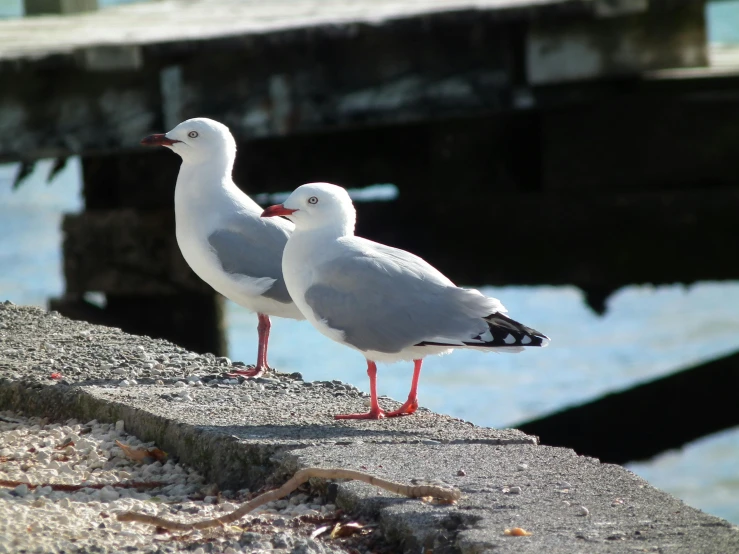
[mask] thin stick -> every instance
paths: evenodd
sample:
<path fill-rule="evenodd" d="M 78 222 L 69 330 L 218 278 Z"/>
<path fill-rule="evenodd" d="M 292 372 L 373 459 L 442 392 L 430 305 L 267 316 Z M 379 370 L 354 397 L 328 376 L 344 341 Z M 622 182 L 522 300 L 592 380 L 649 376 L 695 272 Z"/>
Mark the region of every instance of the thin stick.
<path fill-rule="evenodd" d="M 192 523 L 187 523 L 172 521 L 164 518 L 133 512 L 126 512 L 116 516 L 119 521 L 146 523 L 171 530 L 182 531 L 189 531 L 227 525 L 238 520 L 251 511 L 271 501 L 284 497 L 312 478 L 333 479 L 348 479 L 362 481 L 397 494 L 413 498 L 431 497 L 451 503 L 462 497 L 460 491 L 431 485 L 411 486 L 385 480 L 359 471 L 334 468 L 306 468 L 296 472 L 294 476 L 280 488 L 265 493 L 243 504 L 233 512 L 214 519 L 203 520 Z"/>

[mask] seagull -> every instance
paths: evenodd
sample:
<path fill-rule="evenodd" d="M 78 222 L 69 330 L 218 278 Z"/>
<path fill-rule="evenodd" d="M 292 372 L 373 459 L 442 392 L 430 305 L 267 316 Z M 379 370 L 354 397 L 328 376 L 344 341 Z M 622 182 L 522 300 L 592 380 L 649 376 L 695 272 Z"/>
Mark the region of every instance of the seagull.
<path fill-rule="evenodd" d="M 370 384 L 371 407 L 369 413 L 336 415 L 335 419 L 375 419 L 413 414 L 418 408 L 417 390 L 423 358 L 428 355 L 445 354 L 456 348 L 501 352 L 518 352 L 527 347 L 542 347 L 548 345 L 549 337 L 504 315 L 507 311 L 498 299 L 485 296 L 477 290 L 461 288 L 421 258 L 408 252 L 355 236 L 356 211 L 346 189 L 327 183 L 309 183 L 298 188 L 282 203 L 263 210 L 262 217 L 284 216 L 296 224 L 284 250 L 282 265 L 288 291 L 302 313 L 318 331 L 335 341 L 359 351 L 365 356 Z M 415 366 L 408 400 L 397 410 L 386 412 L 379 406 L 376 388 L 377 362 L 412 361 Z"/>
<path fill-rule="evenodd" d="M 283 278 L 281 262 L 283 250 L 295 225 L 282 218 L 267 220 L 260 218 L 262 208 L 235 185 L 232 179 L 232 170 L 236 153 L 236 143 L 228 128 L 219 122 L 204 117 L 185 120 L 167 133 L 148 136 L 141 141 L 142 145 L 167 147 L 182 158 L 175 191 L 176 239 L 183 256 L 195 273 L 217 291 L 234 302 L 258 314 L 258 352 L 256 366 L 232 373 L 257 378 L 270 368 L 267 359 L 268 342 L 271 325 L 269 315 L 300 320 L 305 318 L 290 297 Z"/>

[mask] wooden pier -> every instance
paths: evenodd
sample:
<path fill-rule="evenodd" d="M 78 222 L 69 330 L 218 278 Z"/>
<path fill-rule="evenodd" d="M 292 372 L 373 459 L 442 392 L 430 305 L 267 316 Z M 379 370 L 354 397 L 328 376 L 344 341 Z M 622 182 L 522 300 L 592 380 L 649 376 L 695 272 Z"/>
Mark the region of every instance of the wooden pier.
<path fill-rule="evenodd" d="M 179 159 L 167 151 L 152 152 L 137 146 L 142 136 L 167 130 L 188 117 L 207 116 L 226 123 L 236 135 L 239 149 L 234 181 L 250 193 L 289 191 L 306 181 L 328 181 L 354 188 L 392 182 L 400 190 L 397 201 L 359 204 L 359 234 L 417 252 L 461 284 L 574 284 L 584 289 L 591 307 L 602 312 L 610 292 L 630 283 L 666 283 L 739 278 L 739 264 L 726 248 L 738 239 L 739 57 L 730 49 L 708 48 L 703 1 L 657 0 L 372 0 L 343 1 L 163 0 L 64 16 L 46 16 L 0 21 L 0 162 L 19 161 L 29 168 L 38 158 L 82 156 L 85 211 L 64 220 L 66 296 L 52 303 L 61 313 L 173 340 L 193 350 L 225 353 L 219 298 L 184 264 L 174 239 L 173 192 Z M 107 307 L 99 309 L 81 299 L 90 290 L 106 294 Z"/>

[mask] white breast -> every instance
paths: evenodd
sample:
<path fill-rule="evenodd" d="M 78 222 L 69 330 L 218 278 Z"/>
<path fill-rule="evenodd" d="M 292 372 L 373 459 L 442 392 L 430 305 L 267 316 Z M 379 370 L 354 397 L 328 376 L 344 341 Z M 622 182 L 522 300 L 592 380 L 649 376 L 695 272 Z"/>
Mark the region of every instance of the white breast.
<path fill-rule="evenodd" d="M 218 292 L 240 305 L 255 312 L 296 319 L 304 319 L 298 308 L 293 304 L 285 304 L 262 296 L 276 281 L 268 277 L 261 278 L 231 274 L 224 271 L 220 262 L 208 242 L 208 238 L 216 229 L 221 228 L 223 220 L 237 212 L 252 208 L 221 187 L 215 186 L 206 191 L 202 191 L 201 187 L 187 186 L 186 180 L 197 178 L 197 175 L 189 175 L 181 170 L 175 194 L 176 238 L 183 257 L 196 274 Z"/>

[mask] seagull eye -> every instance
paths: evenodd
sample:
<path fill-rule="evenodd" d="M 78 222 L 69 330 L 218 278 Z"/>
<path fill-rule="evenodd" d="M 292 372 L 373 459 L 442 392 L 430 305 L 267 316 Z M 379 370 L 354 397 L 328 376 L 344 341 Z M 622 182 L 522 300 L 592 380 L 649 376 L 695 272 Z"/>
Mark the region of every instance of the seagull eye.
<path fill-rule="evenodd" d="M 318 198 L 314 196 L 313 196 L 308 199 L 308 203 L 313 205 L 318 203 Z"/>
<path fill-rule="evenodd" d="M 191 138 L 196 138 L 198 137 L 198 133 L 196 131 L 192 131 L 188 133 L 188 136 Z"/>

